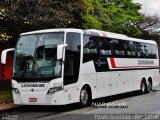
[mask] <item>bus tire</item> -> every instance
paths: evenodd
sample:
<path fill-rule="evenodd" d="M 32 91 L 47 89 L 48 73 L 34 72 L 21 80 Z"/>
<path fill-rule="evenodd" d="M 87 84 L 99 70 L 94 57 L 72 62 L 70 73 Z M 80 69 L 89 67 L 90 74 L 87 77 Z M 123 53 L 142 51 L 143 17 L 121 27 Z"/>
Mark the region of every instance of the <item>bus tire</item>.
<path fill-rule="evenodd" d="M 80 103 L 82 107 L 85 107 L 90 105 L 91 103 L 91 94 L 88 87 L 86 86 L 84 86 L 81 91 L 80 94 Z"/>
<path fill-rule="evenodd" d="M 146 93 L 149 93 L 152 89 L 152 85 L 151 81 L 148 81 L 147 86 Z"/>
<path fill-rule="evenodd" d="M 145 94 L 146 92 L 147 86 L 145 80 L 143 80 L 141 81 L 140 90 L 141 94 Z"/>

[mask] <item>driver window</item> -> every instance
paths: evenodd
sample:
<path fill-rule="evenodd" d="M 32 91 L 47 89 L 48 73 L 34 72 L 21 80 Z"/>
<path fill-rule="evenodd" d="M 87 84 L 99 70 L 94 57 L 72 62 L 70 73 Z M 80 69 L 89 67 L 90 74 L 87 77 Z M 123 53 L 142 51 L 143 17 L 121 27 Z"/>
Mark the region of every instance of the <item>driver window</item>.
<path fill-rule="evenodd" d="M 81 48 L 80 43 L 80 35 L 79 33 L 75 33 L 69 32 L 68 34 L 67 32 L 66 39 L 66 44 L 68 45 L 65 49 L 65 55 L 64 70 L 64 85 L 70 84 L 74 83 L 78 81 L 79 72 L 80 60 L 80 49 L 81 51 L 80 46 Z"/>

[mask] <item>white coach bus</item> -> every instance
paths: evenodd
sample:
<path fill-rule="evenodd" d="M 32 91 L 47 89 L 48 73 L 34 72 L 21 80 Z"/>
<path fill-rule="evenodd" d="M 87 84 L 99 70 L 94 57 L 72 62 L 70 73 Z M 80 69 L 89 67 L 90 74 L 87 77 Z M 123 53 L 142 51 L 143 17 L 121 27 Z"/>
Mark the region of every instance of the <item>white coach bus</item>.
<path fill-rule="evenodd" d="M 93 99 L 139 90 L 143 93 L 147 93 L 155 86 L 159 84 L 159 58 L 157 45 L 155 41 L 147 40 L 143 40 L 127 37 L 125 35 L 95 30 L 67 29 L 49 29 L 47 30 L 43 30 L 24 33 L 21 34 L 15 49 L 13 68 L 13 72 L 12 83 L 14 103 L 22 105 L 62 105 L 80 102 L 84 106 L 89 105 Z M 6 63 L 6 53 L 14 49 L 3 50 L 1 59 L 2 63 Z"/>

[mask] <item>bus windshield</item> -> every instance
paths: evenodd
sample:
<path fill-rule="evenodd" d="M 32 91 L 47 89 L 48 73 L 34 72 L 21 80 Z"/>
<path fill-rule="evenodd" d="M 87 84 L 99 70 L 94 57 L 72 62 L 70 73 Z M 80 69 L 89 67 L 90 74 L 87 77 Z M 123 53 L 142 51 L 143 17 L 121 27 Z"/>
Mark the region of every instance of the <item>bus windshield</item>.
<path fill-rule="evenodd" d="M 32 82 L 33 81 L 48 81 L 54 78 L 58 78 L 61 77 L 61 62 L 57 61 L 57 45 L 63 44 L 64 40 L 64 33 L 62 32 L 54 32 L 56 33 L 52 33 L 34 34 L 21 36 L 18 42 L 15 53 L 14 57 L 13 70 L 13 79 L 21 82 L 28 81 Z"/>

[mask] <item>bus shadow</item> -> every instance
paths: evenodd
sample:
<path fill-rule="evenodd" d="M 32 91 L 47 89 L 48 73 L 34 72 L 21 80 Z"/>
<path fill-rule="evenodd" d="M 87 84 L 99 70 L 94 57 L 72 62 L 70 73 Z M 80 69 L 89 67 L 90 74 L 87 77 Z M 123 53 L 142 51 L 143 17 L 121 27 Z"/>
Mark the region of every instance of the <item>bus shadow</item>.
<path fill-rule="evenodd" d="M 106 102 L 111 102 L 119 100 L 122 100 L 128 98 L 135 97 L 139 96 L 146 95 L 146 94 L 143 94 L 139 91 L 134 91 L 132 92 L 124 93 L 111 96 L 100 98 L 97 99 L 92 102 L 96 102 L 99 103 L 97 102 L 104 103 L 102 102 L 108 103 Z M 150 91 L 151 92 L 147 94 L 149 94 L 151 94 L 155 92 L 159 92 L 160 90 L 152 89 L 154 90 Z"/>
<path fill-rule="evenodd" d="M 97 102 L 103 103 L 103 102 L 107 103 L 108 102 L 114 102 L 112 101 L 122 100 L 126 98 L 135 97 L 142 95 L 139 91 L 133 91 L 135 92 L 131 92 L 119 94 L 115 95 L 102 98 L 97 99 L 92 102 L 96 102 L 99 103 Z"/>

